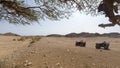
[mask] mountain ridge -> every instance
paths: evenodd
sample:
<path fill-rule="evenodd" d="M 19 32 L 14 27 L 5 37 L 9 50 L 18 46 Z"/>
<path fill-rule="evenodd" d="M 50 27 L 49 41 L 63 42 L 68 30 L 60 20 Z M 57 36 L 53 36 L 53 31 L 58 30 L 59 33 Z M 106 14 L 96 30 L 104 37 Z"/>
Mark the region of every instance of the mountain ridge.
<path fill-rule="evenodd" d="M 51 34 L 46 36 L 49 37 L 120 37 L 120 33 L 115 32 L 107 33 L 99 34 L 101 33 L 92 33 L 86 32 L 82 32 L 80 33 L 70 33 L 65 35 L 55 34 Z"/>

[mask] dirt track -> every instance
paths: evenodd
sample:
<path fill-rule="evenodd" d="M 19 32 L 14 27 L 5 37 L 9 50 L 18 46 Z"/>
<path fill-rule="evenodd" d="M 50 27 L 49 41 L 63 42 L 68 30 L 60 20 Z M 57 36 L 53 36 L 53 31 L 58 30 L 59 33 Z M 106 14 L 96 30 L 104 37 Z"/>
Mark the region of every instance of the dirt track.
<path fill-rule="evenodd" d="M 13 39 L 18 38 L 20 37 L 10 36 L 0 36 L 0 59 L 6 59 L 7 57 L 7 62 L 5 65 L 5 67 L 3 66 L 1 67 L 8 68 L 13 68 L 11 67 L 22 68 L 120 68 L 120 38 L 115 38 L 101 37 L 97 37 L 79 38 L 74 38 L 56 37 L 43 37 L 38 41 L 34 43 L 29 47 L 28 48 L 29 42 L 29 40 L 23 41 L 13 41 Z M 104 50 L 100 49 L 100 50 L 95 49 L 95 43 L 98 42 L 102 42 L 105 41 L 110 42 L 110 50 Z M 81 39 L 87 42 L 87 43 L 86 47 L 76 47 L 75 45 L 75 41 L 77 41 L 81 40 Z M 7 65 L 6 65 L 9 61 L 10 63 Z"/>

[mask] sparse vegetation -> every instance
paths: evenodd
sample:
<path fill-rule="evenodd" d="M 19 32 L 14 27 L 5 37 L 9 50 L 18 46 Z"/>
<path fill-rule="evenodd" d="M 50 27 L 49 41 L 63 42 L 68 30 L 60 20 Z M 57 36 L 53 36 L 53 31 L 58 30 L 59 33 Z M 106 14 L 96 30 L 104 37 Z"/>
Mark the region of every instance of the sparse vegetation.
<path fill-rule="evenodd" d="M 13 41 L 16 41 L 16 39 L 13 39 Z"/>
<path fill-rule="evenodd" d="M 21 42 L 28 40 L 30 41 L 28 45 L 29 48 L 33 43 L 34 43 L 40 40 L 41 38 L 42 37 L 34 36 L 24 36 L 19 38 L 18 37 L 17 41 L 23 41 Z"/>
<path fill-rule="evenodd" d="M 5 60 L 0 60 L 0 68 L 6 68 L 6 64 L 7 64 Z"/>
<path fill-rule="evenodd" d="M 115 41 L 120 42 L 120 40 L 119 38 L 103 37 L 78 37 L 80 38 L 75 37 L 71 38 L 65 37 L 39 37 L 30 36 L 28 37 L 24 36 L 25 41 L 24 42 L 20 41 L 17 41 L 18 38 L 19 39 L 24 37 L 17 36 L 0 36 L 1 40 L 0 41 L 0 68 L 120 68 L 120 64 L 119 66 L 120 61 L 119 57 L 120 49 L 119 51 L 120 45 L 119 47 L 120 43 L 115 43 L 117 42 Z M 100 51 L 100 50 L 95 49 L 95 43 L 97 42 L 104 41 L 102 40 L 110 41 L 111 44 L 110 49 L 112 49 L 108 51 L 104 50 Z M 78 47 L 76 47 L 74 43 L 75 43 L 76 40 L 81 40 L 81 39 L 87 42 L 86 46 L 87 44 L 86 48 Z M 12 41 L 14 37 L 14 39 L 16 39 L 16 41 Z M 6 60 L 3 60 L 3 58 L 6 58 Z M 31 44 L 30 46 L 27 44 Z M 34 45 L 36 46 L 31 46 Z M 9 41 L 10 39 L 10 43 Z M 28 46 L 30 47 L 27 47 Z"/>
<path fill-rule="evenodd" d="M 18 39 L 16 40 L 21 41 L 23 41 L 27 40 L 38 41 L 42 38 L 41 37 L 33 36 L 22 36 Z"/>

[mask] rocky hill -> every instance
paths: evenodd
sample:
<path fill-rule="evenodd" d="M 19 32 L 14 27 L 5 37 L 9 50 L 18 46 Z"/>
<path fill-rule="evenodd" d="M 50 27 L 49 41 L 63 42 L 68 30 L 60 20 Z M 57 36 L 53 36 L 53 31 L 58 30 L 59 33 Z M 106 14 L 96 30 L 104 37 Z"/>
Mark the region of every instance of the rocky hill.
<path fill-rule="evenodd" d="M 55 34 L 47 35 L 47 37 L 120 37 L 120 33 L 105 33 L 101 34 L 97 33 L 91 33 L 83 32 L 81 33 L 70 33 L 65 35 L 61 35 Z"/>
<path fill-rule="evenodd" d="M 0 35 L 9 36 L 21 36 L 19 35 L 14 33 L 8 32 L 9 33 L 0 34 Z"/>
<path fill-rule="evenodd" d="M 47 35 L 47 37 L 64 37 L 64 35 L 54 34 L 49 34 L 51 35 Z"/>

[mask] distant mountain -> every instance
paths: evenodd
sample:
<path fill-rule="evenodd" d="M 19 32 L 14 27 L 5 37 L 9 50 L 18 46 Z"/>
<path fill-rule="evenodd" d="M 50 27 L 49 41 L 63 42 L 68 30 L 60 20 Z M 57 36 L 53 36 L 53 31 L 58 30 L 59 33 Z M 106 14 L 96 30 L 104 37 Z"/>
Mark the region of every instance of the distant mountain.
<path fill-rule="evenodd" d="M 80 33 L 74 33 L 66 34 L 65 37 L 91 37 L 102 36 L 98 33 L 91 33 L 84 32 Z"/>
<path fill-rule="evenodd" d="M 63 37 L 65 35 L 53 34 L 49 34 L 51 35 L 47 35 L 47 37 Z"/>
<path fill-rule="evenodd" d="M 102 36 L 113 37 L 120 37 L 120 33 L 106 33 L 102 34 Z"/>
<path fill-rule="evenodd" d="M 9 36 L 20 36 L 20 35 L 13 33 L 9 32 L 7 33 L 2 34 L 0 35 Z"/>
<path fill-rule="evenodd" d="M 2 35 L 1 32 L 0 35 Z"/>
<path fill-rule="evenodd" d="M 47 37 L 120 37 L 120 33 L 106 33 L 102 34 L 96 33 L 91 33 L 83 32 L 81 33 L 70 33 L 65 35 L 61 35 L 55 34 L 47 35 Z"/>
<path fill-rule="evenodd" d="M 66 34 L 65 37 L 76 37 L 80 35 L 76 33 L 68 33 L 70 34 Z"/>
<path fill-rule="evenodd" d="M 66 34 L 65 37 L 120 37 L 120 33 L 106 33 L 102 34 L 96 33 L 89 33 L 84 32 L 80 33 L 76 34 L 78 33 L 74 33 Z"/>

